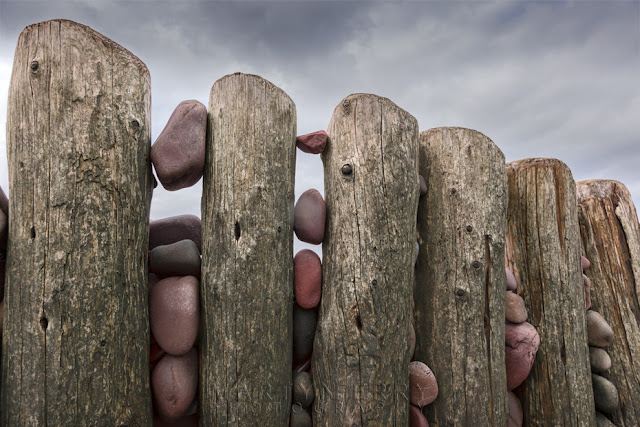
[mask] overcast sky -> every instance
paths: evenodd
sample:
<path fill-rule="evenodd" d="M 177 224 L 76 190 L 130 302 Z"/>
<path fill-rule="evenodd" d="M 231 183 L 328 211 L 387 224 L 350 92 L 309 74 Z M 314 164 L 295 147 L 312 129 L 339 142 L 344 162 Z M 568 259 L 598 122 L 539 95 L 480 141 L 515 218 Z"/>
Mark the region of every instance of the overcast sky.
<path fill-rule="evenodd" d="M 334 108 L 348 93 L 367 92 L 387 97 L 416 117 L 421 130 L 444 125 L 473 128 L 487 135 L 502 149 L 508 161 L 529 157 L 555 157 L 568 164 L 576 180 L 603 178 L 620 180 L 629 188 L 637 205 L 640 201 L 640 1 L 452 1 L 448 2 L 264 1 L 260 2 L 164 1 L 60 1 L 0 0 L 0 184 L 7 192 L 6 135 L 6 103 L 15 46 L 20 32 L 29 24 L 61 17 L 86 24 L 129 49 L 147 64 L 152 78 L 152 142 L 159 134 L 175 106 L 184 99 L 196 99 L 207 105 L 210 88 L 218 78 L 236 71 L 259 74 L 287 92 L 297 106 L 298 135 L 326 128 Z M 200 214 L 201 181 L 194 187 L 176 192 L 154 191 L 151 219 L 186 213 Z M 322 164 L 319 157 L 297 152 L 296 197 L 310 187 L 323 191 Z"/>

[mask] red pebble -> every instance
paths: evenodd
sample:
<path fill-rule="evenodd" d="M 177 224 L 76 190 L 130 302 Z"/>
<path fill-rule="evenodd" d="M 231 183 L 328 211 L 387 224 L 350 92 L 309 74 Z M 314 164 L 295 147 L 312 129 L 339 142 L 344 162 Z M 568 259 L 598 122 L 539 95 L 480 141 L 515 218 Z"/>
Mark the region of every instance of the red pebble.
<path fill-rule="evenodd" d="M 296 301 L 299 306 L 306 309 L 310 309 L 317 306 L 321 297 L 322 268 L 320 258 L 314 251 L 307 249 L 303 249 L 296 254 L 293 261 L 294 265 L 294 292 Z"/>
<path fill-rule="evenodd" d="M 326 206 L 322 196 L 316 189 L 311 189 L 304 192 L 297 201 L 294 212 L 294 228 L 297 238 L 302 241 L 313 244 L 319 244 L 323 241 L 325 229 L 326 211 Z"/>
<path fill-rule="evenodd" d="M 171 244 L 186 239 L 190 239 L 196 243 L 199 252 L 202 252 L 201 243 L 201 219 L 195 215 L 187 214 L 164 218 L 158 220 L 150 221 L 149 228 L 149 249 L 151 250 L 158 246 Z"/>
<path fill-rule="evenodd" d="M 157 412 L 164 421 L 175 421 L 184 416 L 189 409 L 196 394 L 198 386 L 198 353 L 194 347 L 188 353 L 182 356 L 175 356 L 167 355 L 160 360 L 153 372 L 151 376 L 151 383 L 155 400 Z"/>
<path fill-rule="evenodd" d="M 581 257 L 581 266 L 583 271 L 589 268 L 591 264 L 589 260 L 586 257 L 582 256 Z"/>
<path fill-rule="evenodd" d="M 426 418 L 420 409 L 414 405 L 410 405 L 410 427 L 428 427 L 429 424 Z"/>
<path fill-rule="evenodd" d="M 523 415 L 521 403 L 517 396 L 513 392 L 509 391 L 508 392 L 509 412 L 508 427 L 521 427 L 523 422 Z"/>
<path fill-rule="evenodd" d="M 512 390 L 519 386 L 528 376 L 534 363 L 535 358 L 540 342 L 540 338 L 535 328 L 530 324 L 526 322 L 518 324 L 506 322 L 505 327 L 505 359 L 507 379 L 507 386 L 508 390 Z"/>
<path fill-rule="evenodd" d="M 436 398 L 438 394 L 438 387 L 436 379 L 430 368 L 424 363 L 418 361 L 414 361 L 409 364 L 410 372 L 410 402 L 415 405 L 421 407 L 432 403 Z"/>
<path fill-rule="evenodd" d="M 323 152 L 326 146 L 327 140 L 327 133 L 323 130 L 319 131 L 300 136 L 298 136 L 296 140 L 296 144 L 297 148 L 306 153 L 315 154 L 319 154 Z"/>

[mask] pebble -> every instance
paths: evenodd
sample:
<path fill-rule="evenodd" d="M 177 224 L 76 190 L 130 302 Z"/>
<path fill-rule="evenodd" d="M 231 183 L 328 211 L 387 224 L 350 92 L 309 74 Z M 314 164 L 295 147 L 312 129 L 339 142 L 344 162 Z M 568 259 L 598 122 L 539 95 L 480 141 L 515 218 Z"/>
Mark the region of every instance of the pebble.
<path fill-rule="evenodd" d="M 300 372 L 293 375 L 293 403 L 298 404 L 305 409 L 310 406 L 313 401 L 315 396 L 311 377 L 308 372 Z"/>
<path fill-rule="evenodd" d="M 293 313 L 293 360 L 296 362 L 305 360 L 311 356 L 312 351 L 317 319 L 317 312 L 313 309 L 305 309 L 300 307 L 296 304 L 294 304 Z"/>
<path fill-rule="evenodd" d="M 201 260 L 199 251 L 195 243 L 192 240 L 186 239 L 171 244 L 158 246 L 151 250 L 149 254 L 149 271 L 158 275 L 166 277 L 171 276 L 189 276 L 200 277 Z"/>
<path fill-rule="evenodd" d="M 596 427 L 616 427 L 614 423 L 609 420 L 606 416 L 601 413 L 596 411 Z"/>
<path fill-rule="evenodd" d="M 509 416 L 508 423 L 508 427 L 521 427 L 523 423 L 523 414 L 521 402 L 518 398 L 512 391 L 508 391 Z"/>
<path fill-rule="evenodd" d="M 586 257 L 582 256 L 581 257 L 581 266 L 583 271 L 589 268 L 591 264 L 589 260 Z"/>
<path fill-rule="evenodd" d="M 161 219 L 149 222 L 149 249 L 151 250 L 158 246 L 171 244 L 185 239 L 189 239 L 195 242 L 199 252 L 202 253 L 201 242 L 201 222 L 200 218 L 194 215 L 186 214 Z"/>
<path fill-rule="evenodd" d="M 528 318 L 528 314 L 523 298 L 519 295 L 511 291 L 507 291 L 505 299 L 505 317 L 508 321 L 516 324 L 525 322 Z"/>
<path fill-rule="evenodd" d="M 540 338 L 535 328 L 530 324 L 526 322 L 518 324 L 513 324 L 506 321 L 505 328 L 505 359 L 507 378 L 507 386 L 508 390 L 512 390 L 519 386 L 527 377 L 531 371 L 540 342 Z"/>
<path fill-rule="evenodd" d="M 415 352 L 416 340 L 416 336 L 415 329 L 412 323 L 410 323 L 410 341 L 409 352 L 410 360 L 414 360 L 413 359 Z"/>
<path fill-rule="evenodd" d="M 172 113 L 165 127 L 152 146 L 150 157 L 159 180 L 165 189 L 173 191 L 192 186 L 203 176 L 205 157 L 207 110 L 203 104 L 195 100 L 182 101 Z"/>
<path fill-rule="evenodd" d="M 421 175 L 419 175 L 419 182 L 420 192 L 420 196 L 424 196 L 427 192 L 427 187 L 426 182 L 423 176 Z"/>
<path fill-rule="evenodd" d="M 198 386 L 198 354 L 196 349 L 192 348 L 189 352 L 182 356 L 165 355 L 158 363 L 151 376 L 151 383 L 155 400 L 155 408 L 162 419 L 166 421 L 174 421 L 184 416 L 190 407 L 195 396 Z"/>
<path fill-rule="evenodd" d="M 294 293 L 297 304 L 304 309 L 310 309 L 315 307 L 319 304 L 321 296 L 322 276 L 322 267 L 320 258 L 314 251 L 307 249 L 303 249 L 296 254 L 293 260 L 294 268 Z"/>
<path fill-rule="evenodd" d="M 600 313 L 592 310 L 588 310 L 586 315 L 587 333 L 589 345 L 600 347 L 605 347 L 611 344 L 614 338 L 614 333 L 612 329 Z"/>
<path fill-rule="evenodd" d="M 311 133 L 300 136 L 298 136 L 296 140 L 296 144 L 297 148 L 306 153 L 315 154 L 319 154 L 323 152 L 326 146 L 327 140 L 327 134 L 325 130 L 321 130 L 316 132 Z"/>
<path fill-rule="evenodd" d="M 603 349 L 598 347 L 589 346 L 589 353 L 591 369 L 593 373 L 599 373 L 608 371 L 611 367 L 612 362 L 610 357 L 607 352 Z"/>
<path fill-rule="evenodd" d="M 311 415 L 305 410 L 298 405 L 292 405 L 290 420 L 290 427 L 312 427 L 313 425 Z"/>
<path fill-rule="evenodd" d="M 585 295 L 585 310 L 589 310 L 591 306 L 591 300 L 590 291 L 591 285 L 590 280 L 584 273 L 583 275 L 583 279 Z"/>
<path fill-rule="evenodd" d="M 323 241 L 325 229 L 326 211 L 326 206 L 321 194 L 316 189 L 309 189 L 302 194 L 295 205 L 294 212 L 294 228 L 297 238 L 304 242 L 314 244 L 319 244 Z"/>
<path fill-rule="evenodd" d="M 506 269 L 507 285 L 507 290 L 515 292 L 517 289 L 517 282 L 515 277 L 513 273 L 508 269 Z"/>
<path fill-rule="evenodd" d="M 613 383 L 600 375 L 592 374 L 592 379 L 594 398 L 596 409 L 606 413 L 613 413 L 619 408 L 620 402 L 617 389 Z"/>
<path fill-rule="evenodd" d="M 187 353 L 194 344 L 197 338 L 200 312 L 199 299 L 199 280 L 191 275 L 184 277 L 170 277 L 162 280 L 155 284 L 150 294 L 150 309 L 149 307 L 151 331 L 161 348 L 171 355 L 178 356 Z"/>
<path fill-rule="evenodd" d="M 414 405 L 410 405 L 410 427 L 429 427 L 429 424 L 426 418 L 420 409 Z"/>
<path fill-rule="evenodd" d="M 438 387 L 436 379 L 430 368 L 424 363 L 418 361 L 414 361 L 409 364 L 410 370 L 410 402 L 418 407 L 422 407 L 431 403 L 435 400 L 438 394 Z"/>

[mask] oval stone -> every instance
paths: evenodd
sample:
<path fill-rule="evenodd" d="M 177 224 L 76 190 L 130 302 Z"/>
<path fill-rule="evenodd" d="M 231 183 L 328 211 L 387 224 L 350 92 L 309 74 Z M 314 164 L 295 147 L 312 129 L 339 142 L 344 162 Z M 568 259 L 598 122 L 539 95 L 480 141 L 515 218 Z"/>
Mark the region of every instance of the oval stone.
<path fill-rule="evenodd" d="M 512 390 L 519 386 L 527 377 L 531 371 L 540 342 L 540 338 L 535 328 L 530 324 L 526 322 L 518 324 L 506 322 L 505 327 L 505 360 L 507 379 L 507 386 L 508 390 Z"/>
<path fill-rule="evenodd" d="M 293 314 L 293 358 L 294 362 L 298 362 L 306 360 L 311 356 L 313 347 L 317 318 L 317 312 L 313 309 L 304 309 L 295 304 L 294 303 Z"/>
<path fill-rule="evenodd" d="M 426 418 L 420 409 L 414 405 L 410 405 L 410 427 L 429 427 L 429 424 Z"/>
<path fill-rule="evenodd" d="M 158 275 L 166 277 L 171 276 L 191 276 L 200 277 L 201 265 L 200 253 L 194 241 L 185 239 L 174 243 L 166 245 L 158 246 L 151 250 L 149 254 L 149 271 Z"/>
<path fill-rule="evenodd" d="M 315 307 L 319 304 L 321 296 L 322 272 L 321 261 L 319 257 L 314 251 L 307 249 L 303 249 L 296 254 L 293 261 L 294 267 L 294 292 L 296 301 L 299 306 L 306 309 L 310 309 Z"/>
<path fill-rule="evenodd" d="M 292 407 L 290 417 L 290 427 L 312 427 L 313 425 L 311 416 L 306 410 L 302 408 L 298 405 L 293 404 Z"/>
<path fill-rule="evenodd" d="M 424 363 L 418 361 L 414 361 L 409 364 L 410 372 L 410 402 L 418 407 L 422 407 L 431 403 L 435 400 L 438 394 L 438 387 L 436 379 L 430 368 Z"/>
<path fill-rule="evenodd" d="M 515 292 L 517 289 L 517 282 L 514 274 L 508 269 L 506 269 L 507 285 L 507 290 L 509 290 Z"/>
<path fill-rule="evenodd" d="M 581 257 L 581 266 L 583 271 L 589 268 L 591 264 L 589 260 L 586 257 L 582 256 Z"/>
<path fill-rule="evenodd" d="M 195 100 L 188 100 L 180 103 L 173 112 L 163 130 L 151 147 L 150 157 L 159 180 L 165 189 L 173 191 L 192 186 L 202 177 L 205 163 L 205 143 L 207 116 L 207 109 L 203 104 Z"/>
<path fill-rule="evenodd" d="M 167 421 L 174 421 L 180 418 L 186 414 L 196 394 L 198 386 L 198 354 L 196 349 L 192 348 L 189 352 L 182 356 L 165 355 L 158 363 L 151 376 L 151 383 L 155 399 L 156 409 L 161 418 Z"/>
<path fill-rule="evenodd" d="M 186 214 L 164 218 L 157 220 L 150 221 L 149 228 L 149 249 L 151 250 L 158 246 L 171 244 L 185 239 L 189 239 L 195 242 L 199 252 L 201 252 L 201 219 L 195 215 Z"/>
<path fill-rule="evenodd" d="M 612 413 L 618 410 L 620 403 L 618 391 L 614 384 L 602 376 L 596 374 L 592 374 L 592 381 L 595 405 L 598 410 L 607 413 Z"/>
<path fill-rule="evenodd" d="M 591 369 L 593 373 L 599 373 L 608 371 L 611 367 L 612 362 L 610 357 L 607 352 L 603 349 L 598 347 L 589 346 L 589 353 Z"/>
<path fill-rule="evenodd" d="M 606 416 L 601 413 L 596 411 L 596 427 L 616 427 L 614 423 L 609 420 Z"/>
<path fill-rule="evenodd" d="M 171 355 L 179 356 L 188 352 L 194 344 L 197 338 L 200 312 L 199 301 L 199 280 L 191 275 L 184 277 L 170 277 L 162 280 L 155 284 L 150 293 L 150 307 L 149 311 L 151 331 L 161 348 Z"/>
<path fill-rule="evenodd" d="M 327 141 L 327 134 L 325 130 L 320 130 L 315 132 L 303 135 L 297 137 L 296 142 L 297 148 L 306 153 L 315 154 L 319 154 L 323 152 L 325 148 Z"/>
<path fill-rule="evenodd" d="M 523 423 L 523 414 L 521 402 L 518 398 L 511 390 L 506 393 L 508 394 L 509 412 L 508 427 L 521 427 Z"/>
<path fill-rule="evenodd" d="M 315 189 L 309 189 L 302 194 L 295 205 L 294 212 L 294 228 L 297 238 L 304 242 L 314 244 L 319 244 L 323 241 L 325 229 L 326 211 L 326 206 L 321 194 Z"/>
<path fill-rule="evenodd" d="M 509 322 L 516 323 L 522 323 L 526 321 L 528 317 L 528 313 L 524 301 L 521 296 L 511 291 L 507 291 L 505 298 L 505 317 Z"/>
<path fill-rule="evenodd" d="M 306 408 L 310 406 L 313 401 L 315 396 L 312 380 L 310 374 L 307 372 L 298 372 L 293 375 L 293 391 L 292 395 L 293 399 L 293 404 L 297 404 L 306 409 Z"/>
<path fill-rule="evenodd" d="M 605 347 L 611 344 L 614 338 L 614 333 L 612 329 L 600 313 L 592 310 L 588 310 L 586 316 L 587 333 L 589 345 L 600 347 Z"/>

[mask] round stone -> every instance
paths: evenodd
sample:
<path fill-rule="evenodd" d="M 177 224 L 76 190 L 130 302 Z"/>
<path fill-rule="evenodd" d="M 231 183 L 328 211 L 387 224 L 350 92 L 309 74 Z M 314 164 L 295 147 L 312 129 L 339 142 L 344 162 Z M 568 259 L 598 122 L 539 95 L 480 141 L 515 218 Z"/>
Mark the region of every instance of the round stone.
<path fill-rule="evenodd" d="M 293 358 L 294 362 L 298 362 L 306 360 L 311 356 L 313 347 L 317 318 L 317 312 L 313 309 L 304 309 L 295 304 L 294 303 L 293 314 Z"/>
<path fill-rule="evenodd" d="M 581 266 L 583 271 L 589 268 L 591 264 L 589 260 L 586 257 L 582 256 L 581 257 Z"/>
<path fill-rule="evenodd" d="M 507 285 L 507 290 L 509 290 L 515 292 L 517 289 L 517 282 L 515 277 L 513 273 L 508 269 L 506 269 Z"/>
<path fill-rule="evenodd" d="M 310 406 L 313 401 L 315 396 L 311 377 L 308 372 L 298 372 L 293 374 L 293 404 L 297 404 L 306 409 L 306 408 Z"/>
<path fill-rule="evenodd" d="M 611 367 L 612 362 L 610 357 L 604 349 L 597 347 L 590 346 L 589 349 L 590 363 L 592 372 L 596 373 L 600 373 L 608 371 Z"/>
<path fill-rule="evenodd" d="M 201 265 L 201 260 L 200 253 L 194 241 L 185 239 L 171 244 L 159 246 L 151 250 L 149 254 L 149 271 L 163 277 L 174 276 L 191 276 L 200 277 Z"/>
<path fill-rule="evenodd" d="M 418 361 L 414 361 L 409 364 L 410 370 L 410 402 L 418 407 L 422 407 L 431 403 L 435 400 L 438 394 L 438 387 L 436 379 L 430 368 L 424 363 Z"/>
<path fill-rule="evenodd" d="M 161 348 L 171 355 L 178 356 L 187 353 L 193 346 L 196 340 L 198 331 L 200 310 L 199 303 L 199 280 L 191 275 L 184 277 L 170 277 L 162 280 L 155 284 L 151 290 L 149 308 L 151 331 Z"/>
<path fill-rule="evenodd" d="M 300 197 L 295 205 L 294 212 L 294 228 L 297 238 L 304 242 L 314 244 L 319 244 L 323 241 L 325 229 L 326 211 L 326 206 L 321 194 L 316 189 L 311 189 L 304 192 Z"/>
<path fill-rule="evenodd" d="M 526 321 L 528 317 L 528 314 L 523 298 L 517 294 L 511 291 L 507 291 L 505 299 L 505 317 L 509 322 L 516 323 L 522 323 Z"/>
<path fill-rule="evenodd" d="M 612 413 L 619 409 L 620 403 L 618 391 L 614 384 L 602 376 L 596 374 L 592 374 L 592 381 L 594 398 L 596 409 L 606 413 Z"/>
<path fill-rule="evenodd" d="M 150 221 L 149 228 L 149 249 L 151 250 L 158 246 L 171 244 L 185 239 L 189 239 L 195 242 L 199 252 L 202 252 L 201 243 L 201 219 L 195 215 L 186 214 L 164 218 L 158 220 Z"/>
<path fill-rule="evenodd" d="M 313 425 L 312 419 L 310 414 L 304 409 L 299 406 L 293 403 L 290 416 L 290 427 L 312 427 Z"/>
<path fill-rule="evenodd" d="M 196 394 L 198 383 L 198 353 L 194 347 L 189 352 L 182 356 L 165 355 L 158 363 L 151 376 L 151 383 L 156 403 L 155 407 L 160 417 L 167 421 L 174 421 L 185 415 L 189 408 Z"/>
<path fill-rule="evenodd" d="M 420 409 L 414 405 L 410 405 L 410 427 L 429 427 L 429 424 L 426 418 Z"/>
<path fill-rule="evenodd" d="M 605 415 L 601 413 L 596 411 L 596 427 L 616 427 L 614 423 L 609 420 Z"/>
<path fill-rule="evenodd" d="M 521 427 L 523 423 L 523 413 L 521 403 L 517 396 L 511 391 L 508 391 L 509 414 L 508 427 Z"/>
<path fill-rule="evenodd" d="M 294 293 L 297 304 L 302 308 L 309 309 L 316 307 L 319 303 L 321 298 L 322 274 L 322 267 L 320 258 L 314 251 L 307 249 L 303 249 L 296 254 L 293 261 L 294 267 Z"/>
<path fill-rule="evenodd" d="M 600 313 L 592 310 L 588 310 L 586 316 L 587 332 L 589 345 L 600 347 L 605 347 L 611 344 L 614 338 L 614 333 L 612 329 Z"/>
<path fill-rule="evenodd" d="M 505 328 L 505 359 L 507 379 L 507 386 L 508 390 L 512 390 L 519 386 L 527 377 L 531 371 L 540 342 L 540 338 L 535 328 L 530 324 L 526 322 L 518 324 L 513 324 L 506 321 Z"/>

